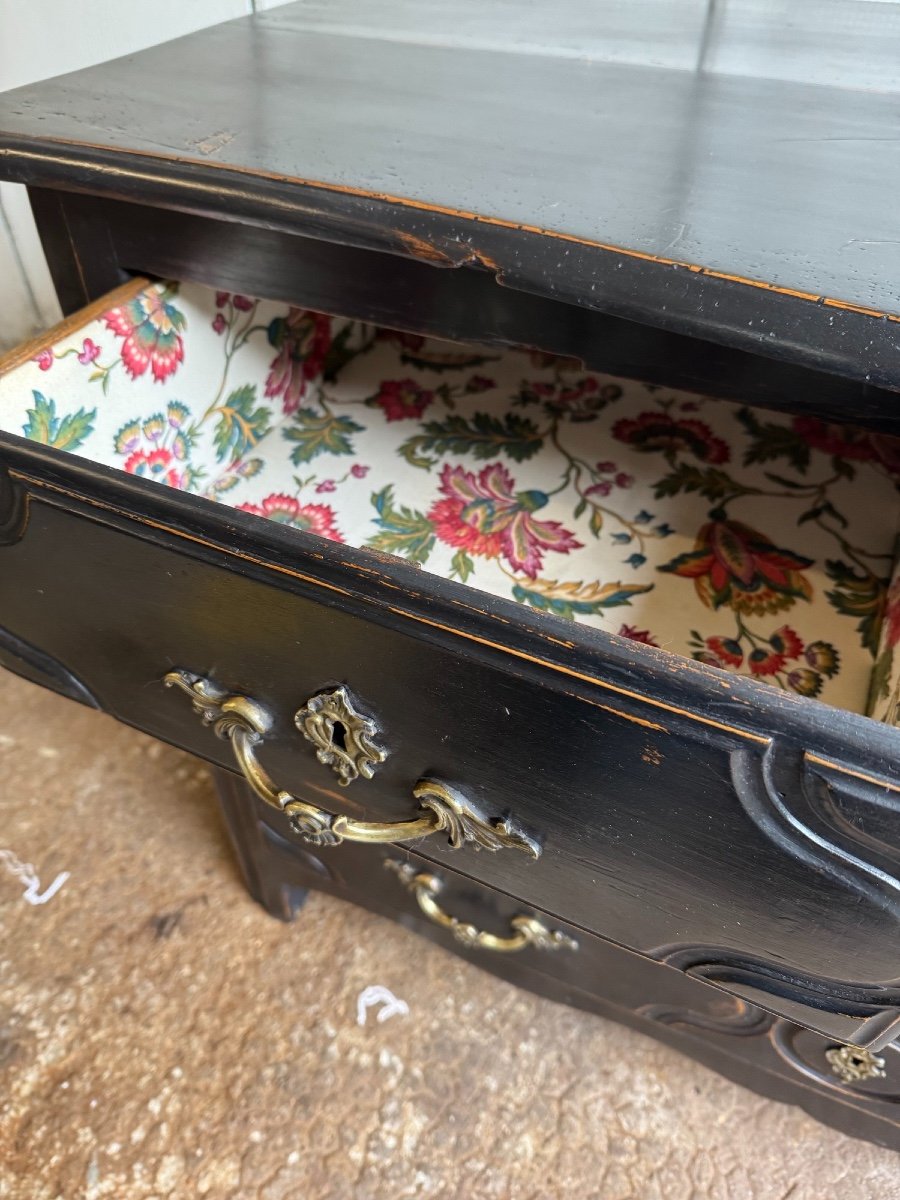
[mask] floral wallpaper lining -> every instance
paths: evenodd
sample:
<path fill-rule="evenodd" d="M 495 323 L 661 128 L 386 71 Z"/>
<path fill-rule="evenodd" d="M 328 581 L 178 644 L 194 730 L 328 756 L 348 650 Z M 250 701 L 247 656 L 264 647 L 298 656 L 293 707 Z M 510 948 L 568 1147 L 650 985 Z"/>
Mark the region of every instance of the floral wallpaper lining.
<path fill-rule="evenodd" d="M 13 432 L 325 537 L 406 557 L 433 572 L 502 596 L 855 711 L 890 720 L 899 719 L 900 573 L 894 574 L 900 515 L 900 441 L 803 417 L 785 416 L 584 371 L 573 362 L 542 354 L 453 345 L 190 285 L 149 284 L 0 376 L 0 425 Z"/>
<path fill-rule="evenodd" d="M 900 539 L 898 539 L 897 552 L 893 577 L 885 597 L 881 635 L 872 676 L 867 712 L 876 719 L 891 724 L 900 724 L 900 652 L 897 648 L 900 643 Z"/>

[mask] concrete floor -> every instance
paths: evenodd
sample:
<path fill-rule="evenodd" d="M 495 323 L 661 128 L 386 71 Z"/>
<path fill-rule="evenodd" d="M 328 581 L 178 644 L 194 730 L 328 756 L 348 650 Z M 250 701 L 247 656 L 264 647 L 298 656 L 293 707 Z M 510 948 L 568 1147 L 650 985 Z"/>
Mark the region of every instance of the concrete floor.
<path fill-rule="evenodd" d="M 315 895 L 292 927 L 269 919 L 244 893 L 219 824 L 209 777 L 193 759 L 0 672 L 0 844 L 34 865 L 43 889 L 63 870 L 72 875 L 46 905 L 24 903 L 21 885 L 0 861 L 0 1196 L 13 1200 L 193 1200 L 400 1200 L 404 1198 L 638 1200 L 900 1200 L 900 1155 L 837 1135 L 797 1111 L 756 1097 L 637 1033 L 524 994 L 382 920 L 331 899 Z M 357 996 L 369 984 L 384 984 L 409 1004 L 409 1015 L 357 1026 Z"/>

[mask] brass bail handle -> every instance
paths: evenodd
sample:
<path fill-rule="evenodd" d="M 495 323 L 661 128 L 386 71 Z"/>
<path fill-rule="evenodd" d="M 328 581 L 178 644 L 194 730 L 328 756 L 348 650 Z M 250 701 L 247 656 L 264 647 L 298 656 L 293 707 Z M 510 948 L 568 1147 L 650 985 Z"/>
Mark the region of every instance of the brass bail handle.
<path fill-rule="evenodd" d="M 522 914 L 513 917 L 510 922 L 512 933 L 506 937 L 491 934 L 448 914 L 439 904 L 436 898 L 444 886 L 436 875 L 420 871 L 409 863 L 386 858 L 384 866 L 396 873 L 404 887 L 413 894 L 421 910 L 430 921 L 450 931 L 456 940 L 466 947 L 504 953 L 516 952 L 531 947 L 539 950 L 578 949 L 577 941 L 562 931 L 550 929 L 534 916 Z"/>
<path fill-rule="evenodd" d="M 319 808 L 278 787 L 256 757 L 274 721 L 262 704 L 247 696 L 229 693 L 211 680 L 178 668 L 165 674 L 164 686 L 178 688 L 190 697 L 194 711 L 220 737 L 230 742 L 239 769 L 256 795 L 268 805 L 285 814 L 292 830 L 309 843 L 321 846 L 340 844 L 343 840 L 373 843 L 407 842 L 445 831 L 450 846 L 456 850 L 470 842 L 476 850 L 516 849 L 538 859 L 541 847 L 508 819 L 490 819 L 450 785 L 434 779 L 421 779 L 412 789 L 421 814 L 409 820 L 397 822 L 367 822 Z M 346 775 L 346 752 L 325 742 L 320 718 L 324 705 L 318 701 L 350 704 L 346 689 L 340 689 L 326 697 L 316 697 L 296 713 L 295 723 L 318 748 L 318 758 Z M 370 739 L 365 744 L 370 770 L 358 770 L 357 776 L 370 777 L 372 764 L 381 761 L 385 755 Z"/>

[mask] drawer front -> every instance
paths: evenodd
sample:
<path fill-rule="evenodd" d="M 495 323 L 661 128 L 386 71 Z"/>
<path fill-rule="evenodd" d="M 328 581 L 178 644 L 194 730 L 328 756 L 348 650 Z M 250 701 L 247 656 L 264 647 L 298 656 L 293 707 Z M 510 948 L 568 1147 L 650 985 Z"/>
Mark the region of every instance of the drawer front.
<path fill-rule="evenodd" d="M 298 887 L 322 890 L 391 918 L 504 979 L 553 999 L 626 1023 L 663 1040 L 731 1078 L 779 1100 L 797 1103 L 815 1116 L 853 1135 L 870 1137 L 892 1147 L 900 1145 L 897 1105 L 900 1100 L 900 1048 L 896 1043 L 877 1053 L 855 1050 L 736 999 L 678 972 L 558 921 L 548 915 L 446 869 L 435 870 L 434 863 L 407 849 L 348 846 L 342 855 L 317 854 L 291 843 L 265 824 L 254 823 L 257 806 L 245 786 L 220 778 L 220 792 L 229 820 L 236 820 L 246 834 L 243 844 L 253 846 L 253 866 L 262 877 L 256 888 L 264 895 Z M 514 940 L 525 921 L 545 931 L 552 940 L 537 938 L 516 949 Z M 437 882 L 438 920 L 427 902 L 424 911 L 417 899 L 420 888 L 432 891 Z"/>
<path fill-rule="evenodd" d="M 9 471 L 1 493 L 0 660 L 22 669 L 8 646 L 32 647 L 108 713 L 215 762 L 233 766 L 232 750 L 163 679 L 177 668 L 258 703 L 270 723 L 252 750 L 274 783 L 306 804 L 370 823 L 423 819 L 413 789 L 425 779 L 461 798 L 491 830 L 505 820 L 515 842 L 492 853 L 471 840 L 453 850 L 437 835 L 416 842 L 418 852 L 578 926 L 711 981 L 830 1035 L 879 1043 L 887 1037 L 900 1000 L 896 863 L 900 796 L 884 765 L 896 760 L 896 732 L 629 644 L 536 615 L 392 564 L 190 498 L 5 440 Z M 313 698 L 343 688 L 369 726 L 370 768 L 346 787 L 295 722 Z M 273 827 L 286 829 L 284 814 L 272 812 Z"/>

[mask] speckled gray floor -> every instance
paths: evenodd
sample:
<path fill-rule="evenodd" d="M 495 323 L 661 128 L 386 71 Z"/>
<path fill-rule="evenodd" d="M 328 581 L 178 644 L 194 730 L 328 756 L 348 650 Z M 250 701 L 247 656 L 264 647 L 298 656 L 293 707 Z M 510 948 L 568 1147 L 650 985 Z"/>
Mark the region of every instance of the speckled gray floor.
<path fill-rule="evenodd" d="M 316 895 L 292 927 L 268 918 L 242 891 L 218 819 L 206 771 L 183 755 L 0 672 L 0 844 L 36 866 L 43 887 L 64 869 L 72 876 L 45 906 L 23 903 L 21 884 L 0 865 L 0 1096 L 0 1196 L 13 1200 L 344 1200 L 452 1199 L 563 1200 L 900 1200 L 900 1156 L 832 1133 L 798 1111 L 764 1101 L 636 1033 L 524 994 L 365 912 Z M 409 1004 L 409 1015 L 357 1026 L 357 995 L 372 983 L 385 984 Z"/>

